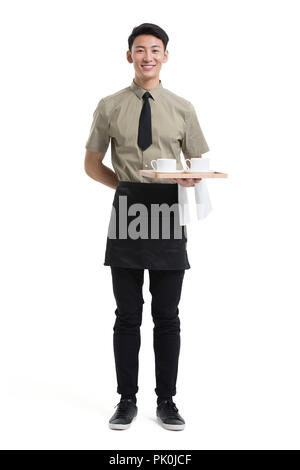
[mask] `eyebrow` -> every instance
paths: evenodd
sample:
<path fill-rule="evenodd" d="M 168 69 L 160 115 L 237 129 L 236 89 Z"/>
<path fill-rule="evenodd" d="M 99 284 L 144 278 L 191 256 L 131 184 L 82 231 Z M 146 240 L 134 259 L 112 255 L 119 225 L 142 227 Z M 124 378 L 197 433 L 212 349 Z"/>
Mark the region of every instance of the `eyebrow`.
<path fill-rule="evenodd" d="M 136 48 L 146 48 L 144 46 L 138 45 L 136 46 L 134 47 Z M 150 47 L 156 47 L 160 48 L 162 46 L 158 45 L 153 45 Z"/>

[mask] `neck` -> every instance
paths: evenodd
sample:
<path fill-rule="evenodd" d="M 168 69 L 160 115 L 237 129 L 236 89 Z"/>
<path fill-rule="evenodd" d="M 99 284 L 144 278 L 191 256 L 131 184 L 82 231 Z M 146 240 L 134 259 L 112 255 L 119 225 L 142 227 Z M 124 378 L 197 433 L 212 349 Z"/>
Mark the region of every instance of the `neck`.
<path fill-rule="evenodd" d="M 160 81 L 159 78 L 155 78 L 146 80 L 140 79 L 135 76 L 134 80 L 135 84 L 148 91 L 149 91 L 159 86 Z"/>

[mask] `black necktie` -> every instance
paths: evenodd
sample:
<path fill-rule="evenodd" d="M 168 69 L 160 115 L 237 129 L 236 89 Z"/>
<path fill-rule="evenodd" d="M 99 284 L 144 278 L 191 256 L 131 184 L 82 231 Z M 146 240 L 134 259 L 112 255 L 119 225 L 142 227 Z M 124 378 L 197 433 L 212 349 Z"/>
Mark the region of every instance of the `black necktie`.
<path fill-rule="evenodd" d="M 152 138 L 151 115 L 151 109 L 149 101 L 150 96 L 152 98 L 151 94 L 149 92 L 145 92 L 143 96 L 144 101 L 140 116 L 139 122 L 138 139 L 138 143 L 139 147 L 143 150 L 147 149 L 152 143 Z"/>

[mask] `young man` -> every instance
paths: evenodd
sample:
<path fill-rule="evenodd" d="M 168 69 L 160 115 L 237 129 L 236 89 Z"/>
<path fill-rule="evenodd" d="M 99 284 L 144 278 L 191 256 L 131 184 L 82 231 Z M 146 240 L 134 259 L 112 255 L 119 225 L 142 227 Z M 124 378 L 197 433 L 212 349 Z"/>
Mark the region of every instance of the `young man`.
<path fill-rule="evenodd" d="M 180 346 L 180 324 L 178 307 L 185 270 L 190 268 L 186 250 L 187 239 L 184 226 L 179 226 L 178 213 L 178 185 L 192 186 L 201 179 L 157 179 L 140 176 L 139 169 L 151 169 L 151 160 L 159 158 L 176 158 L 177 169 L 181 169 L 180 152 L 186 157 L 199 157 L 209 149 L 200 127 L 194 107 L 190 102 L 163 87 L 159 77 L 162 66 L 168 59 L 167 43 L 169 38 L 164 30 L 153 24 L 145 23 L 134 28 L 128 39 L 127 61 L 134 66 L 135 75 L 131 85 L 101 99 L 94 113 L 94 117 L 86 147 L 85 170 L 90 177 L 115 190 L 104 263 L 111 268 L 113 290 L 117 305 L 113 339 L 118 393 L 122 395 L 116 411 L 109 421 L 110 429 L 127 429 L 137 414 L 136 395 L 138 388 L 138 358 L 140 346 L 140 329 L 144 299 L 142 293 L 144 270 L 148 269 L 152 297 L 151 310 L 154 323 L 153 336 L 154 343 L 157 405 L 156 413 L 159 423 L 168 430 L 184 430 L 185 424 L 172 398 L 175 394 Z M 149 236 L 149 226 L 153 229 L 160 225 L 160 216 L 151 210 L 159 205 L 175 211 L 162 216 L 163 222 L 168 221 L 168 236 L 163 235 L 161 230 Z M 139 220 L 140 236 L 132 235 L 137 226 L 132 217 L 137 208 L 144 216 Z M 102 163 L 110 141 L 113 171 Z"/>

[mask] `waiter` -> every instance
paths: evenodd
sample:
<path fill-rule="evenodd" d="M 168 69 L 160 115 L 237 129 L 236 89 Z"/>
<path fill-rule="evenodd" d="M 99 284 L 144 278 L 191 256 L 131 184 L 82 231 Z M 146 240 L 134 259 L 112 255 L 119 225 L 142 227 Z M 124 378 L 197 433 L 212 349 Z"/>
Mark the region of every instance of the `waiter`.
<path fill-rule="evenodd" d="M 117 391 L 121 396 L 117 409 L 109 421 L 110 429 L 127 429 L 137 414 L 136 395 L 138 388 L 138 358 L 140 346 L 140 330 L 144 300 L 142 292 L 145 268 L 149 271 L 149 288 L 152 295 L 151 310 L 154 324 L 153 335 L 157 402 L 156 415 L 159 423 L 166 429 L 175 430 L 185 429 L 185 422 L 172 398 L 175 394 L 180 346 L 180 324 L 178 307 L 185 270 L 190 268 L 186 250 L 187 237 L 185 227 L 179 225 L 178 197 L 178 185 L 193 186 L 201 179 L 158 179 L 141 176 L 138 170 L 151 169 L 151 160 L 159 158 L 176 159 L 177 169 L 182 169 L 180 158 L 181 150 L 185 157 L 199 157 L 209 149 L 199 124 L 194 107 L 190 102 L 165 88 L 159 78 L 161 67 L 168 59 L 167 43 L 169 39 L 165 31 L 155 24 L 144 23 L 134 28 L 128 39 L 127 61 L 134 66 L 135 75 L 130 85 L 100 100 L 94 113 L 92 126 L 86 145 L 85 170 L 90 177 L 115 190 L 107 239 L 104 264 L 111 269 L 113 290 L 116 302 L 113 342 L 117 381 Z M 110 142 L 113 171 L 102 163 Z M 170 210 L 162 214 L 151 211 L 159 206 Z M 166 237 L 163 222 L 168 224 Z"/>

